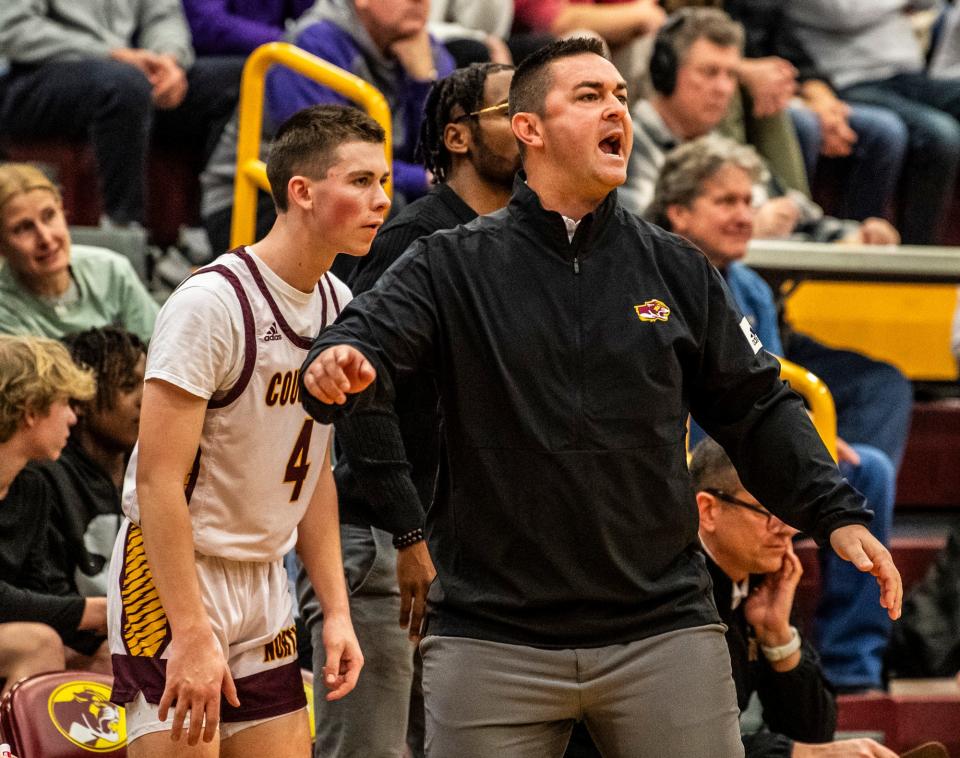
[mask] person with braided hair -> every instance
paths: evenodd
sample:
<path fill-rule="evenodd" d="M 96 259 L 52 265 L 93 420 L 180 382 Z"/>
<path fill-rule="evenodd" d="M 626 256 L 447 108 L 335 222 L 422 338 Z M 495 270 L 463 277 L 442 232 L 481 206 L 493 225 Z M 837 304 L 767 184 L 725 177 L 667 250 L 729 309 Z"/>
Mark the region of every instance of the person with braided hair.
<path fill-rule="evenodd" d="M 432 381 L 415 380 L 397 385 L 400 438 L 392 437 L 382 418 L 358 411 L 335 427 L 339 447 L 335 472 L 339 500 L 344 564 L 355 628 L 368 665 L 378 676 L 361 678 L 350 698 L 330 703 L 316 698 L 316 756 L 395 755 L 406 737 L 412 756 L 423 755 L 422 702 L 418 696 L 419 680 L 410 639 L 418 639 L 424 613 L 426 593 L 435 572 L 423 539 L 398 548 L 397 538 L 422 532 L 424 509 L 430 504 L 437 472 L 439 429 L 438 400 Z M 480 63 L 456 70 L 433 86 L 426 99 L 417 155 L 437 182 L 432 192 L 410 204 L 380 230 L 367 256 L 360 259 L 350 285 L 354 292 L 366 291 L 415 240 L 441 229 L 449 229 L 507 205 L 520 156 L 507 113 L 507 98 L 514 67 L 502 64 Z M 313 640 L 315 673 L 321 668 L 323 623 L 312 588 L 302 570 L 298 582 L 299 603 Z M 392 465 L 372 462 L 387 459 Z"/>

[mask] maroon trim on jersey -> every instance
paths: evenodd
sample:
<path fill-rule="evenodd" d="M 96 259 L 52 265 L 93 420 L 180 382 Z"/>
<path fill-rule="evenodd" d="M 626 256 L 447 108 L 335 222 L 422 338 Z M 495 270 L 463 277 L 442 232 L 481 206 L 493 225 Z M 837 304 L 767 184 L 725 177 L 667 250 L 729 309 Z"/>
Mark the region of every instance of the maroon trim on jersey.
<path fill-rule="evenodd" d="M 185 499 L 189 505 L 199 474 L 201 453 L 201 449 L 198 447 L 197 453 L 188 476 L 185 487 Z"/>
<path fill-rule="evenodd" d="M 336 313 L 336 317 L 340 317 L 341 309 L 330 274 L 327 272 L 323 277 L 326 281 L 329 289 L 334 308 Z M 326 319 L 324 319 L 324 326 L 327 325 Z"/>
<path fill-rule="evenodd" d="M 196 273 L 215 272 L 223 276 L 231 285 L 234 290 L 239 302 L 243 317 L 244 337 L 244 361 L 240 376 L 234 385 L 222 397 L 215 399 L 211 398 L 208 402 L 208 408 L 223 408 L 235 401 L 245 390 L 253 373 L 256 364 L 257 348 L 254 317 L 248 297 L 238 277 L 232 270 L 220 264 L 216 264 L 200 270 Z"/>
<path fill-rule="evenodd" d="M 299 336 L 288 324 L 268 288 L 256 264 L 249 255 L 243 252 L 235 252 L 247 266 L 259 290 L 268 304 L 276 322 L 286 337 L 296 346 L 304 350 L 309 350 L 312 346 L 313 338 Z M 321 288 L 320 292 L 323 296 L 323 302 L 324 314 L 326 310 L 326 297 Z M 326 320 L 324 315 L 324 325 Z"/>

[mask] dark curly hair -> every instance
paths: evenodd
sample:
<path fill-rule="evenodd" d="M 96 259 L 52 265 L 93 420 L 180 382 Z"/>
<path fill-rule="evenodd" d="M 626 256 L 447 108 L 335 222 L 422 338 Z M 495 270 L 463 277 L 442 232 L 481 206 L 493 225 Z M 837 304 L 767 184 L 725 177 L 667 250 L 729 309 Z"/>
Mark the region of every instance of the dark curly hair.
<path fill-rule="evenodd" d="M 78 364 L 93 371 L 96 379 L 96 396 L 92 402 L 98 410 L 113 408 L 117 391 L 132 380 L 133 373 L 141 356 L 146 354 L 146 347 L 138 336 L 114 325 L 100 328 L 94 328 L 67 335 L 63 339 L 74 361 Z"/>
<path fill-rule="evenodd" d="M 444 144 L 443 136 L 445 127 L 453 120 L 453 110 L 459 107 L 465 115 L 482 108 L 486 80 L 491 74 L 514 69 L 510 65 L 494 63 L 474 63 L 456 70 L 448 76 L 434 83 L 426 100 L 416 153 L 416 157 L 434 177 L 436 183 L 446 182 L 451 165 L 451 156 Z"/>

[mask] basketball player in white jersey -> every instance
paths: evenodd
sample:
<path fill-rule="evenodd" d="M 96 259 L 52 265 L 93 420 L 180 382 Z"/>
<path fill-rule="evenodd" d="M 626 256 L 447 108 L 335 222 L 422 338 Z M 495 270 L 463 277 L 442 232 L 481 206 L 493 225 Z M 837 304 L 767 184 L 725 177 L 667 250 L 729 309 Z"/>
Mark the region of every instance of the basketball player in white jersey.
<path fill-rule="evenodd" d="M 266 167 L 279 217 L 268 235 L 256 244 L 228 252 L 184 282 L 162 308 L 148 352 L 139 441 L 127 471 L 122 505 L 128 518 L 115 546 L 109 599 L 111 648 L 114 664 L 113 700 L 126 708 L 129 756 L 308 756 L 310 747 L 308 720 L 296 653 L 292 604 L 282 557 L 294 544 L 321 599 L 325 621 L 323 682 L 328 700 L 343 697 L 355 686 L 363 660 L 351 623 L 341 563 L 336 495 L 329 459 L 330 430 L 308 418 L 299 401 L 297 372 L 314 337 L 351 297 L 347 287 L 326 272 L 337 253 L 365 255 L 390 203 L 382 187 L 388 173 L 381 128 L 358 109 L 317 105 L 294 114 L 278 131 Z"/>

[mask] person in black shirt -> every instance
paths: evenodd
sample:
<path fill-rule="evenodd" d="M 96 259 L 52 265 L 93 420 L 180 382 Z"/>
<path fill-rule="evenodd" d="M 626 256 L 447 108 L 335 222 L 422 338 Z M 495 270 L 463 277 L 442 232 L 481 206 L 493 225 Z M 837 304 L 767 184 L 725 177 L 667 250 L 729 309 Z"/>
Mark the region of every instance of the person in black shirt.
<path fill-rule="evenodd" d="M 50 570 L 45 558 L 48 513 L 44 509 L 42 477 L 23 468 L 32 460 L 53 460 L 59 457 L 76 418 L 70 402 L 87 400 L 95 394 L 92 374 L 77 367 L 62 344 L 46 338 L 0 336 L 0 539 L 0 678 L 5 679 L 4 693 L 20 678 L 45 671 L 65 668 L 65 650 L 58 633 L 67 633 L 81 629 L 106 631 L 106 604 L 77 597 L 66 597 L 38 591 Z"/>
<path fill-rule="evenodd" d="M 705 438 L 693 451 L 690 469 L 700 515 L 700 536 L 712 581 L 714 599 L 721 618 L 728 627 L 726 634 L 739 707 L 744 711 L 752 694 L 757 693 L 762 708 L 765 728 L 742 737 L 747 758 L 813 758 L 818 755 L 852 758 L 863 756 L 894 758 L 896 754 L 870 739 L 832 740 L 836 725 L 836 703 L 813 646 L 791 624 L 793 600 L 803 569 L 791 546 L 796 530 L 765 509 L 742 485 L 728 457 L 716 442 Z"/>
<path fill-rule="evenodd" d="M 742 756 L 729 658 L 697 536 L 697 511 L 686 466 L 684 432 L 688 412 L 729 451 L 746 485 L 778 506 L 776 512 L 879 578 L 890 615 L 898 616 L 903 587 L 887 550 L 869 534 L 863 500 L 841 478 L 796 395 L 779 378 L 779 367 L 738 314 L 720 277 L 699 250 L 620 208 L 615 189 L 624 182 L 633 138 L 625 83 L 594 41 L 575 38 L 550 45 L 521 63 L 511 85 L 509 110 L 525 167 L 506 209 L 418 241 L 316 341 L 301 371 L 304 404 L 317 419 L 335 419 L 366 408 L 394 420 L 394 381 L 427 370 L 437 378 L 443 422 L 438 482 L 424 529 L 437 572 L 422 651 L 427 755 L 561 756 L 574 722 L 583 719 L 604 755 Z M 395 537 L 401 545 L 420 536 L 416 531 Z"/>
<path fill-rule="evenodd" d="M 440 421 L 436 388 L 429 377 L 396 384 L 400 438 L 391 437 L 392 428 L 379 414 L 359 412 L 336 423 L 338 451 L 335 478 L 337 483 L 345 573 L 350 592 L 351 612 L 368 668 L 378 675 L 362 677 L 350 697 L 336 702 L 315 699 L 316 756 L 393 754 L 403 743 L 405 734 L 413 756 L 423 755 L 423 712 L 412 646 L 406 635 L 418 639 L 427 590 L 435 572 L 423 540 L 395 551 L 390 533 L 402 534 L 423 526 L 423 512 L 431 503 L 438 465 Z M 370 289 L 385 270 L 417 239 L 439 230 L 452 228 L 506 205 L 519 164 L 519 152 L 509 124 L 506 101 L 514 68 L 499 64 L 475 64 L 459 70 L 435 84 L 427 99 L 418 152 L 437 184 L 433 191 L 404 208 L 379 231 L 368 255 L 360 259 L 349 283 L 355 295 Z M 312 586 L 301 569 L 297 583 L 300 605 L 313 642 L 315 673 L 323 667 L 322 619 Z M 374 455 L 352 453 L 370 442 L 379 448 Z"/>

